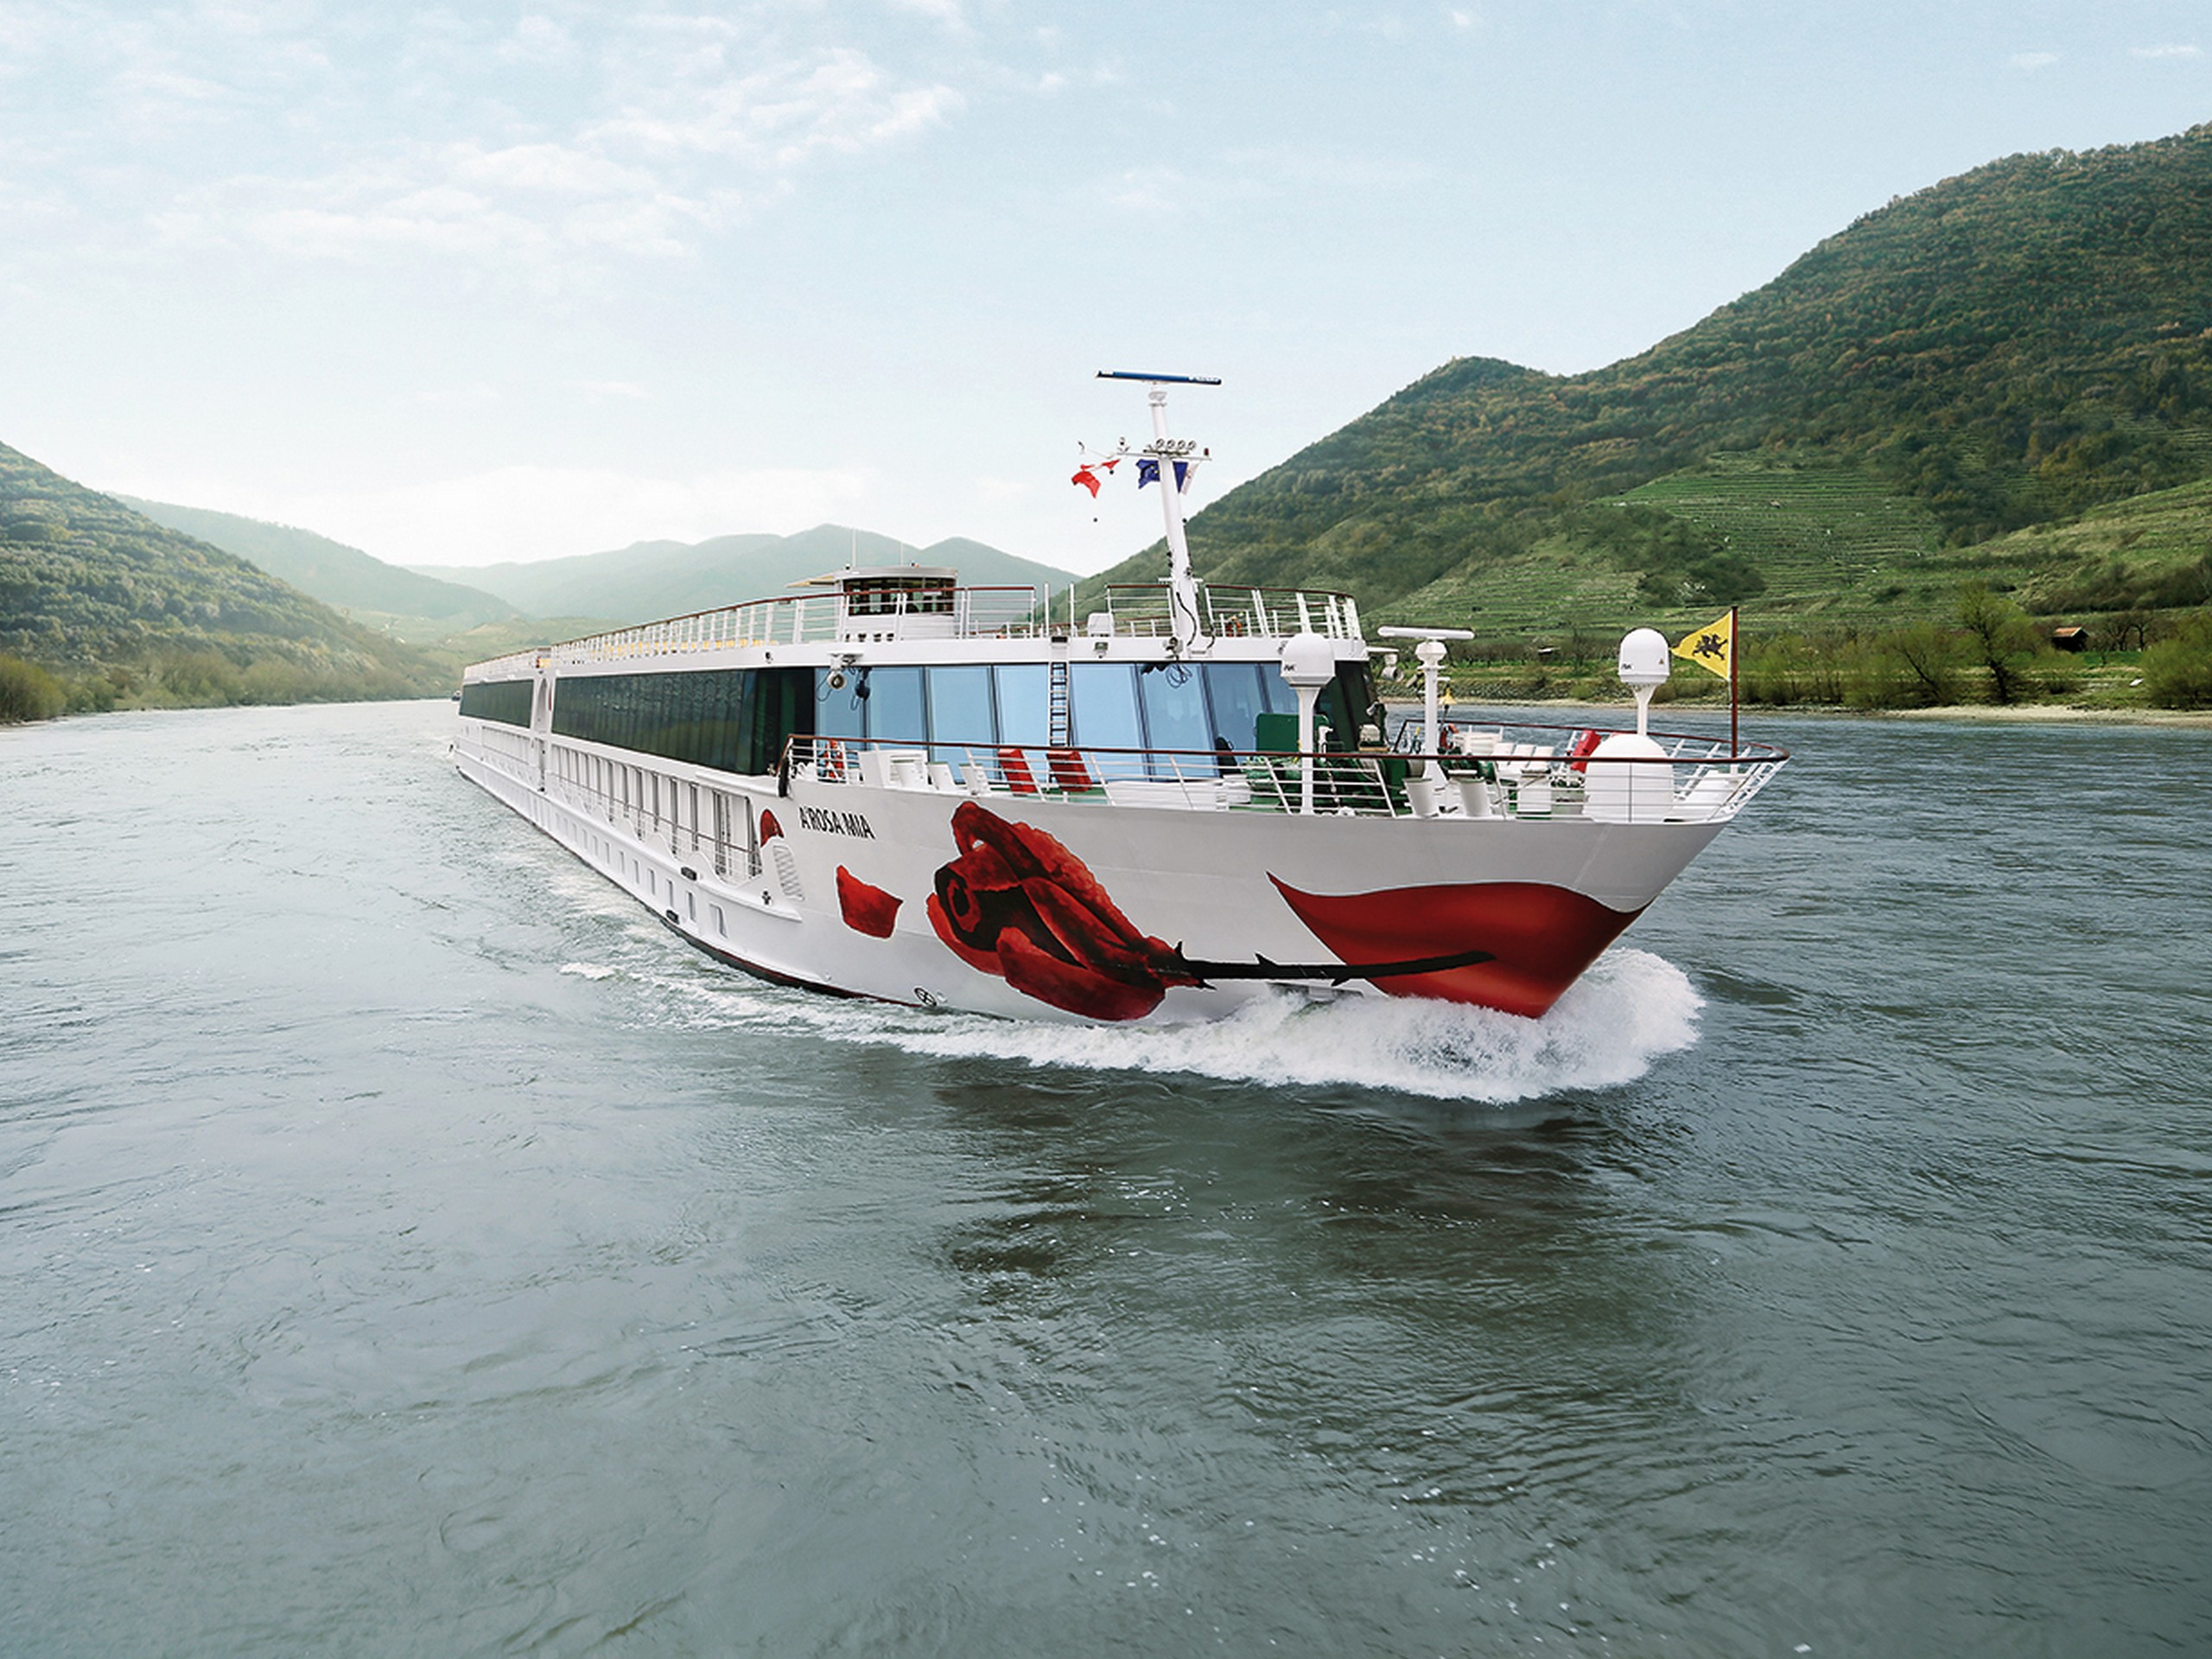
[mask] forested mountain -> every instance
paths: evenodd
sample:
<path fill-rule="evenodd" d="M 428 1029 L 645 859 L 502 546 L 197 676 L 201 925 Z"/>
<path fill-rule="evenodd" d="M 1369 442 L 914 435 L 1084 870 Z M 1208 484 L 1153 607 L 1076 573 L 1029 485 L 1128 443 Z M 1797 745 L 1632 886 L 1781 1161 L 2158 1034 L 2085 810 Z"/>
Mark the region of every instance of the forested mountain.
<path fill-rule="evenodd" d="M 112 498 L 152 520 L 242 557 L 290 586 L 332 607 L 374 618 L 423 619 L 442 625 L 442 632 L 517 616 L 518 608 L 480 589 L 426 577 L 312 531 L 219 512 L 118 495 Z"/>
<path fill-rule="evenodd" d="M 1342 587 L 1384 613 L 1487 626 L 1540 623 L 1570 603 L 1610 613 L 1702 607 L 1756 595 L 1766 611 L 1848 613 L 1955 588 L 1977 543 L 2107 503 L 2212 476 L 2212 126 L 2164 141 L 2097 151 L 2013 156 L 1896 201 L 1827 239 L 1768 284 L 1638 356 L 1590 373 L 1560 378 L 1484 358 L 1452 362 L 1197 515 L 1191 535 L 1200 574 L 1234 583 Z M 1156 547 L 1101 580 L 1149 581 L 1161 568 Z"/>
<path fill-rule="evenodd" d="M 0 444 L 0 652 L 21 658 L 60 677 L 82 706 L 111 706 L 117 702 L 212 702 L 424 695 L 448 688 L 450 671 L 336 615 L 330 609 L 232 554 L 168 528 Z"/>
<path fill-rule="evenodd" d="M 612 551 L 537 562 L 472 568 L 413 567 L 425 576 L 469 582 L 534 615 L 592 615 L 638 623 L 773 594 L 849 563 L 938 564 L 957 567 L 963 586 L 1033 586 L 1061 591 L 1074 579 L 1072 575 L 964 538 L 950 538 L 917 551 L 885 536 L 827 524 L 792 536 L 729 535 L 692 544 L 651 540 Z"/>

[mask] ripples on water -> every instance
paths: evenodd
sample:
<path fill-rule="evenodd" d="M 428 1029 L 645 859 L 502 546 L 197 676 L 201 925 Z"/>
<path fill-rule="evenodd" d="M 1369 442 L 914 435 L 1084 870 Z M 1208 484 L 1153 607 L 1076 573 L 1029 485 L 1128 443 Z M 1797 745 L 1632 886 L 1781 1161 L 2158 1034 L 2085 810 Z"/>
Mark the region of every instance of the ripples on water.
<path fill-rule="evenodd" d="M 0 734 L 0 1224 L 9 1293 L 0 1377 L 0 1647 L 33 1654 L 1071 1652 L 2157 1653 L 2212 1648 L 2212 1231 L 2202 734 L 1790 722 L 1801 761 L 1544 1023 L 1405 1003 L 1264 1007 L 1213 1029 L 1098 1033 L 883 1011 L 763 987 L 717 969 L 445 769 L 442 705 L 117 717 Z"/>

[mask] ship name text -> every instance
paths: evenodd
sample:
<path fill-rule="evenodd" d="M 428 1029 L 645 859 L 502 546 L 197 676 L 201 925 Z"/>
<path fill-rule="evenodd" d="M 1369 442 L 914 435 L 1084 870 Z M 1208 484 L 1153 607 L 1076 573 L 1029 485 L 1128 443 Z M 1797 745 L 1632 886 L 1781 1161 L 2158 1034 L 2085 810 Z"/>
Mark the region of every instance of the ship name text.
<path fill-rule="evenodd" d="M 830 810 L 803 805 L 798 810 L 801 828 L 825 833 L 861 838 L 874 839 L 874 832 L 865 817 L 858 813 Z"/>

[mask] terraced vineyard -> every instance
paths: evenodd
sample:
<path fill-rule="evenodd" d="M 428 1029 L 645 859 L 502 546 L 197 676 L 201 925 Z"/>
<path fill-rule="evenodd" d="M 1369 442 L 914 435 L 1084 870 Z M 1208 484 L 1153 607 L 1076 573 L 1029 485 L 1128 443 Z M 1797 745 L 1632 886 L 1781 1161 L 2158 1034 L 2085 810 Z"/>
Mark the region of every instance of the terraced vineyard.
<path fill-rule="evenodd" d="M 1567 634 L 1579 630 L 1610 637 L 1646 609 L 1637 598 L 1637 573 L 1620 569 L 1602 560 L 1584 556 L 1559 538 L 1537 543 L 1527 554 L 1485 569 L 1477 576 L 1464 569 L 1385 607 L 1382 620 L 1469 627 L 1480 635 L 1508 642 Z"/>
<path fill-rule="evenodd" d="M 1749 562 L 1767 585 L 1741 604 L 1749 632 L 1890 628 L 1929 620 L 1948 622 L 1962 584 L 1984 582 L 2050 620 L 2088 622 L 2095 613 L 2146 605 L 2199 603 L 2175 588 L 2212 552 L 2212 481 L 2190 484 L 2101 507 L 2070 523 L 2039 526 L 1967 548 L 1943 546 L 1935 518 L 1916 501 L 1888 493 L 1870 473 L 1842 464 L 1779 462 L 1764 456 L 1726 454 L 1597 505 L 1653 507 L 1694 524 Z M 1672 631 L 1700 623 L 1727 602 L 1688 584 L 1676 606 L 1656 606 L 1638 592 L 1638 576 L 1596 548 L 1554 534 L 1520 555 L 1477 569 L 1465 566 L 1382 609 L 1380 620 L 1465 626 L 1488 639 L 1559 644 L 1577 634 L 1602 635 L 1646 623 Z"/>
<path fill-rule="evenodd" d="M 2144 495 L 2101 507 L 2071 523 L 2036 526 L 1957 553 L 1955 561 L 1965 575 L 2011 582 L 2030 610 L 2047 614 L 2089 609 L 2107 610 L 2204 603 L 2212 594 L 2196 593 L 2189 585 L 2192 572 L 2201 573 L 2212 552 L 2212 480 Z"/>
<path fill-rule="evenodd" d="M 1767 584 L 1758 602 L 1762 613 L 1826 621 L 1873 619 L 1928 581 L 1942 542 L 1939 525 L 1924 504 L 1893 493 L 1865 468 L 1834 463 L 1791 464 L 1755 455 L 1722 454 L 1694 468 L 1667 475 L 1627 493 L 1622 499 L 1662 510 L 1719 536 L 1729 550 L 1749 560 Z"/>
<path fill-rule="evenodd" d="M 1893 494 L 1865 469 L 1835 463 L 1793 463 L 1758 455 L 1725 454 L 1597 505 L 1652 507 L 1694 524 L 1751 564 L 1767 585 L 1745 607 L 1768 626 L 1882 624 L 1904 612 L 1947 604 L 1958 577 L 1943 556 L 1938 524 L 1921 503 Z M 1607 632 L 1628 625 L 1700 622 L 1726 601 L 1686 582 L 1677 606 L 1656 607 L 1638 593 L 1638 574 L 1569 534 L 1545 537 L 1523 555 L 1476 570 L 1462 568 L 1388 607 L 1391 616 L 1458 623 L 1485 634 L 1546 633 L 1575 627 Z"/>

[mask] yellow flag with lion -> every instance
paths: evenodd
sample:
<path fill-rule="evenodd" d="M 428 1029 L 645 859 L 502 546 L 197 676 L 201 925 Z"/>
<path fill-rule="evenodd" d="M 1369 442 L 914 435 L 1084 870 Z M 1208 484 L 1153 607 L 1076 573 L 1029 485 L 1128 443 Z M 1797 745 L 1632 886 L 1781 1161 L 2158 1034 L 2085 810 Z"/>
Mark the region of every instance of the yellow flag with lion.
<path fill-rule="evenodd" d="M 1673 654 L 1695 663 L 1724 678 L 1732 678 L 1734 653 L 1733 635 L 1734 613 L 1732 609 L 1703 628 L 1694 630 L 1673 647 Z"/>

